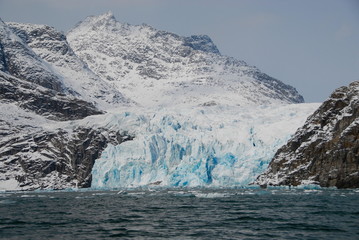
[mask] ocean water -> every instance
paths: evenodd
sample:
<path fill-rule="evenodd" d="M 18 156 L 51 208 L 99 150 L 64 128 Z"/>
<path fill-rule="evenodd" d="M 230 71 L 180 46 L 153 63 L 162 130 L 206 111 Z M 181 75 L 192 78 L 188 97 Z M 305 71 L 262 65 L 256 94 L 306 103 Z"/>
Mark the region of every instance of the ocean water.
<path fill-rule="evenodd" d="M 309 189 L 219 189 L 215 190 L 201 189 L 136 189 L 124 191 L 103 191 L 13 192 L 0 192 L 0 239 L 155 239 L 359 239 L 359 190 Z"/>

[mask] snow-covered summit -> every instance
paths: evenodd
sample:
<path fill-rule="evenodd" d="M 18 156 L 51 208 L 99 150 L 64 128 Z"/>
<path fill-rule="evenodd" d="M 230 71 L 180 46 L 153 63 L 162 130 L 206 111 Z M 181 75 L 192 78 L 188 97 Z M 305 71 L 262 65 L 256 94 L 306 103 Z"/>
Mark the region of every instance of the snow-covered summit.
<path fill-rule="evenodd" d="M 293 103 L 304 102 L 302 98 L 293 87 L 287 85 L 261 72 L 257 68 L 250 66 L 243 61 L 220 55 L 219 51 L 210 38 L 204 35 L 184 37 L 168 32 L 155 29 L 147 25 L 133 25 L 118 22 L 111 12 L 98 16 L 92 16 L 79 23 L 75 28 L 68 32 L 67 38 L 74 52 L 86 63 L 88 67 L 102 79 L 110 84 L 127 97 L 144 106 L 166 106 L 176 104 L 196 105 L 217 104 L 240 105 L 280 103 Z"/>

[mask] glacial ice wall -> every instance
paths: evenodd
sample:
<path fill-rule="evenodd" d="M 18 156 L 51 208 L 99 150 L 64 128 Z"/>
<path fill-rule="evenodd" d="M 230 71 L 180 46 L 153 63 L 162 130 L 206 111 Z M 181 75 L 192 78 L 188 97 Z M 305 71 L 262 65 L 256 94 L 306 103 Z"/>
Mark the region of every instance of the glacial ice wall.
<path fill-rule="evenodd" d="M 291 105 L 256 107 L 249 108 L 216 106 L 199 108 L 183 109 L 159 109 L 155 111 L 113 113 L 106 115 L 105 120 L 107 127 L 120 128 L 136 136 L 133 140 L 125 142 L 119 145 L 108 145 L 96 161 L 92 171 L 93 178 L 92 183 L 92 188 L 122 188 L 155 185 L 174 187 L 221 187 L 244 186 L 252 182 L 259 174 L 263 173 L 278 148 L 284 144 L 295 131 L 318 106 L 318 104 L 297 104 Z"/>

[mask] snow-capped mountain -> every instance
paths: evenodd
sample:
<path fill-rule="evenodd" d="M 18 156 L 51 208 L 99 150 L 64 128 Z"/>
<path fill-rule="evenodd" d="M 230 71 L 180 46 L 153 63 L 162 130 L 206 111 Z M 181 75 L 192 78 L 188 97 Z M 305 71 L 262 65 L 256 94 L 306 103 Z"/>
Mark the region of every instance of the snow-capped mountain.
<path fill-rule="evenodd" d="M 111 12 L 102 15 L 89 17 L 68 32 L 67 39 L 75 53 L 85 62 L 89 68 L 101 78 L 129 98 L 143 106 L 149 107 L 154 106 L 170 106 L 174 104 L 199 105 L 208 105 L 221 104 L 238 105 L 280 103 L 295 103 L 304 102 L 302 98 L 293 87 L 287 85 L 261 72 L 256 68 L 248 65 L 244 62 L 227 56 L 222 56 L 217 48 L 208 36 L 201 35 L 188 37 L 184 37 L 164 31 L 157 30 L 145 24 L 137 26 L 118 22 Z"/>
<path fill-rule="evenodd" d="M 257 179 L 256 183 L 263 185 L 292 185 L 294 186 L 305 183 L 313 183 L 318 184 L 324 187 L 353 188 L 359 187 L 359 81 L 351 83 L 349 86 L 339 88 L 333 92 L 329 99 L 324 102 L 308 119 L 304 125 L 298 129 L 294 136 L 289 140 L 287 144 L 279 149 L 271 162 L 267 171 Z"/>

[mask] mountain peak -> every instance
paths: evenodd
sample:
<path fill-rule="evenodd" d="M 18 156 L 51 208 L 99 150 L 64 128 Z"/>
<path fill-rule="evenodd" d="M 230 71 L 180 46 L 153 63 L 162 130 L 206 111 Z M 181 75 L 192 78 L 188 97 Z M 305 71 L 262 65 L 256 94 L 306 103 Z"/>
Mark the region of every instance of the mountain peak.
<path fill-rule="evenodd" d="M 114 15 L 111 11 L 109 11 L 105 13 L 100 15 L 94 16 L 95 15 L 89 16 L 84 20 L 79 22 L 74 28 L 76 28 L 80 26 L 85 28 L 85 31 L 88 28 L 94 29 L 101 28 L 105 27 L 105 28 L 109 27 L 114 26 L 118 23 Z M 71 32 L 72 30 L 68 31 Z"/>
<path fill-rule="evenodd" d="M 113 13 L 111 12 L 113 11 L 109 11 L 105 13 L 95 17 L 99 19 L 115 20 L 116 20 Z"/>
<path fill-rule="evenodd" d="M 189 37 L 185 37 L 185 39 L 184 46 L 188 46 L 194 49 L 194 50 L 198 50 L 206 52 L 211 52 L 216 54 L 220 54 L 219 50 L 213 42 L 211 38 L 207 35 L 193 35 Z"/>
<path fill-rule="evenodd" d="M 104 24 L 113 23 L 117 22 L 114 15 L 111 11 L 109 11 L 101 15 L 95 16 L 91 16 L 87 19 L 91 19 L 89 20 L 94 23 Z"/>

